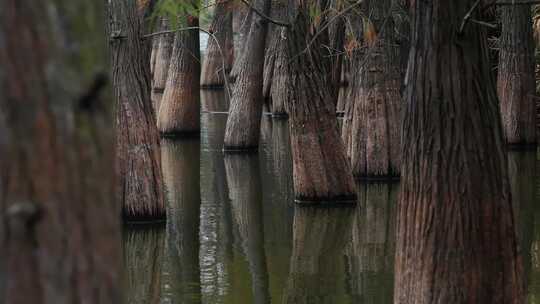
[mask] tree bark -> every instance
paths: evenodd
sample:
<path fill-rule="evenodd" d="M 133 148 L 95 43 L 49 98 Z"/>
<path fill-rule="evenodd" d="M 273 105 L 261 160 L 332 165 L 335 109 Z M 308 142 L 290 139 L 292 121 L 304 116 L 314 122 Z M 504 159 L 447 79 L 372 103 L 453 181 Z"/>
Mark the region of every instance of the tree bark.
<path fill-rule="evenodd" d="M 288 101 L 291 144 L 293 159 L 293 169 L 295 196 L 298 202 L 355 202 L 356 197 L 352 173 L 339 135 L 333 100 L 327 89 L 327 73 L 329 64 L 320 53 L 321 45 L 327 43 L 328 35 L 323 32 L 308 49 L 306 48 L 313 35 L 309 30 L 311 25 L 308 13 L 308 4 L 298 1 L 293 25 L 289 29 L 287 40 L 290 65 L 291 80 L 288 86 L 292 96 Z"/>
<path fill-rule="evenodd" d="M 234 54 L 234 60 L 232 69 L 230 73 L 231 82 L 234 83 L 242 65 L 243 60 L 243 56 L 248 36 L 251 28 L 253 11 L 247 7 L 244 3 L 238 2 L 234 8 L 233 17 L 233 32 Z"/>
<path fill-rule="evenodd" d="M 497 87 L 500 100 L 500 107 L 502 116 L 503 128 L 507 143 L 511 145 L 536 147 L 537 141 L 536 112 L 536 99 L 534 98 L 536 89 L 535 80 L 535 52 L 532 26 L 531 5 L 512 5 L 501 7 L 502 32 L 499 39 L 500 43 Z"/>
<path fill-rule="evenodd" d="M 107 84 L 106 76 L 88 69 L 85 63 L 97 68 L 103 68 L 106 56 L 101 50 L 104 33 L 102 15 L 104 9 L 102 3 L 74 1 L 61 5 L 56 1 L 39 2 L 24 0 L 0 0 L 0 172 L 0 268 L 3 272 L 0 276 L 0 302 L 14 304 L 37 303 L 115 303 L 121 300 L 119 276 L 121 261 L 119 209 L 114 201 L 113 180 L 109 172 L 113 164 L 113 143 L 110 114 L 100 94 Z M 71 12 L 79 9 L 86 12 L 84 21 Z M 63 16 L 65 31 L 59 31 L 59 16 Z M 78 45 L 78 53 L 67 49 L 65 45 Z M 86 33 L 83 39 L 78 32 Z"/>
<path fill-rule="evenodd" d="M 233 31 L 232 27 L 233 19 L 233 3 L 229 0 L 225 0 L 217 3 L 214 13 L 214 17 L 209 29 L 209 32 L 213 33 L 216 39 L 210 37 L 208 43 L 202 66 L 201 79 L 201 88 L 223 88 L 225 83 L 224 79 L 224 75 L 228 76 L 232 68 L 234 60 L 234 54 Z M 220 52 L 220 46 L 223 53 Z M 222 70 L 225 66 L 225 71 Z"/>
<path fill-rule="evenodd" d="M 364 37 L 369 38 L 369 34 L 375 34 L 374 38 L 363 40 L 363 46 L 366 50 L 362 56 L 354 56 L 352 64 L 353 74 L 353 81 L 349 97 L 350 101 L 346 105 L 342 133 L 346 148 L 347 154 L 350 160 L 354 176 L 360 179 L 391 179 L 399 177 L 400 157 L 400 110 L 401 106 L 399 52 L 394 40 L 394 24 L 392 20 L 392 0 L 371 0 L 362 4 L 363 15 L 370 17 L 364 21 L 376 33 L 369 33 L 364 28 Z"/>
<path fill-rule="evenodd" d="M 412 47 L 409 61 L 403 131 L 401 194 L 398 205 L 394 303 L 523 303 L 524 291 L 522 262 L 518 251 L 502 129 L 494 80 L 490 75 L 490 65 L 484 26 L 471 22 L 465 22 L 467 13 L 477 1 L 473 0 L 412 2 Z M 482 9 L 472 10 L 471 19 L 483 20 Z"/>
<path fill-rule="evenodd" d="M 154 113 L 158 114 L 166 83 L 170 64 L 174 39 L 174 34 L 164 34 L 158 36 L 159 40 L 155 58 L 154 70 L 152 80 L 152 88 L 151 97 Z M 170 29 L 167 19 L 163 17 L 162 21 L 161 30 L 164 31 Z"/>
<path fill-rule="evenodd" d="M 247 150 L 253 150 L 258 148 L 260 131 L 260 123 L 263 103 L 262 96 L 265 45 L 268 23 L 269 22 L 255 13 L 251 19 L 251 25 L 249 34 L 246 39 L 243 57 L 235 83 L 230 106 L 224 142 L 224 150 L 228 151 Z M 256 0 L 253 5 L 264 14 L 268 15 L 270 8 L 270 0 Z"/>
<path fill-rule="evenodd" d="M 198 136 L 200 131 L 200 54 L 199 30 L 189 30 L 187 31 L 180 31 L 175 34 L 174 46 L 168 74 L 166 87 L 158 115 L 157 125 L 160 133 L 166 136 L 189 135 L 193 135 Z M 199 27 L 199 21 L 196 16 L 186 16 L 187 22 L 186 27 Z"/>
<path fill-rule="evenodd" d="M 117 198 L 123 205 L 123 216 L 126 221 L 149 221 L 162 220 L 166 217 L 162 180 L 159 145 L 159 135 L 157 131 L 150 98 L 149 43 L 140 40 L 145 32 L 144 20 L 145 10 L 144 5 L 139 6 L 137 2 L 128 0 L 112 0 L 109 5 L 111 42 L 111 62 L 114 92 L 116 100 L 117 160 L 116 176 L 118 184 Z"/>

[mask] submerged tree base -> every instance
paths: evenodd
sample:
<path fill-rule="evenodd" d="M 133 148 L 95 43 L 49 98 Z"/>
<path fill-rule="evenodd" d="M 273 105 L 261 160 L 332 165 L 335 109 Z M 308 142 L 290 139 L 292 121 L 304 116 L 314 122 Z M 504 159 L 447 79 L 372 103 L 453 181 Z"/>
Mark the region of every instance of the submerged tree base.
<path fill-rule="evenodd" d="M 521 143 L 507 143 L 507 149 L 511 151 L 530 151 L 535 150 L 538 148 L 538 144 L 534 142 L 535 143 L 531 143 L 523 142 Z"/>
<path fill-rule="evenodd" d="M 250 154 L 257 153 L 258 151 L 258 146 L 239 146 L 241 147 L 235 146 L 224 146 L 222 150 L 224 154 Z"/>
<path fill-rule="evenodd" d="M 129 225 L 162 225 L 166 223 L 166 214 L 165 212 L 161 214 L 153 215 L 130 215 L 123 212 L 122 217 L 124 224 Z"/>
<path fill-rule="evenodd" d="M 176 131 L 164 132 L 160 132 L 160 136 L 163 138 L 170 139 L 175 139 L 184 138 L 188 139 L 193 138 L 200 138 L 201 135 L 199 130 L 195 130 L 191 131 Z"/>
<path fill-rule="evenodd" d="M 222 84 L 201 84 L 200 86 L 201 90 L 222 90 L 226 87 Z"/>
<path fill-rule="evenodd" d="M 401 180 L 399 175 L 394 175 L 390 174 L 392 175 L 373 175 L 369 176 L 361 175 L 356 175 L 354 176 L 355 180 L 370 183 L 388 182 L 393 183 L 397 183 Z"/>

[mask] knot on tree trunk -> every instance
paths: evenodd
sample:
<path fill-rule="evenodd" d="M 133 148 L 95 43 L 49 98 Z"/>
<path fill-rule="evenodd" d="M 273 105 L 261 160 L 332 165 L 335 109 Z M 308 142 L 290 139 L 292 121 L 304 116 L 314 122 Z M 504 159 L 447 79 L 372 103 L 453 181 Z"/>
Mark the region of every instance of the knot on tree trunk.
<path fill-rule="evenodd" d="M 30 233 L 32 233 L 33 229 L 38 221 L 41 219 L 43 213 L 41 208 L 38 204 L 31 202 L 18 202 L 11 205 L 7 210 L 6 216 L 8 224 L 10 237 L 19 239 L 20 238 L 24 238 Z"/>

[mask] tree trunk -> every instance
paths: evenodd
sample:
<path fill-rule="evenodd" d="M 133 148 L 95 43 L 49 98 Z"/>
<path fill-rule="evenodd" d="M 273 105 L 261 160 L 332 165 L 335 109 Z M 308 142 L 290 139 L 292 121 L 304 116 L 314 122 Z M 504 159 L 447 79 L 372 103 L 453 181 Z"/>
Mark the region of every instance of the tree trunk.
<path fill-rule="evenodd" d="M 275 107 L 272 93 L 277 91 L 272 89 L 278 80 L 279 79 L 274 79 L 274 74 L 277 78 L 287 71 L 279 70 L 280 68 L 284 68 L 283 63 L 277 66 L 278 60 L 285 61 L 284 58 L 279 58 L 285 56 L 286 48 L 286 42 L 283 40 L 287 30 L 281 26 L 273 24 L 269 24 L 264 62 L 263 85 L 263 97 L 266 103 L 271 104 L 272 114 L 280 115 L 285 114 L 283 100 L 278 100 L 279 104 Z M 280 21 L 286 21 L 288 14 L 289 4 L 289 0 L 272 0 L 271 9 L 271 18 Z M 278 81 L 281 86 L 281 90 L 285 89 L 282 81 Z M 278 109 L 278 112 L 273 111 Z"/>
<path fill-rule="evenodd" d="M 109 5 L 111 42 L 111 62 L 114 92 L 116 98 L 117 162 L 116 172 L 118 185 L 117 193 L 118 199 L 123 205 L 123 216 L 126 221 L 149 221 L 162 220 L 166 217 L 162 180 L 159 145 L 159 135 L 157 131 L 150 98 L 149 43 L 143 42 L 141 38 L 145 32 L 143 19 L 145 14 L 135 1 L 125 0 L 111 0 Z"/>
<path fill-rule="evenodd" d="M 531 9 L 530 5 L 512 5 L 501 7 L 502 32 L 500 39 L 500 46 L 497 90 L 499 94 L 504 133 L 508 144 L 520 146 L 526 145 L 536 147 L 536 117 L 535 112 L 536 108 L 535 89 L 535 64 Z"/>
<path fill-rule="evenodd" d="M 161 227 L 142 228 L 138 227 L 129 227 L 124 232 L 123 240 L 124 256 L 124 281 L 126 285 L 124 289 L 125 299 L 125 303 L 138 303 L 159 304 L 161 297 L 161 273 L 163 264 L 164 246 L 164 239 L 165 233 Z"/>
<path fill-rule="evenodd" d="M 403 132 L 401 193 L 398 205 L 394 303 L 524 303 L 524 289 L 521 259 L 518 251 L 502 129 L 495 86 L 490 71 L 485 28 L 464 18 L 477 0 L 458 0 L 454 1 L 412 1 L 412 48 L 409 62 Z M 477 8 L 470 17 L 476 20 L 483 20 L 482 9 Z"/>
<path fill-rule="evenodd" d="M 391 14 L 392 0 L 373 0 L 364 2 L 362 8 L 365 16 L 370 16 L 369 20 L 365 18 L 364 23 L 374 27 L 371 31 L 377 36 L 368 40 L 370 32 L 364 30 L 364 38 L 363 45 L 366 49 L 363 55 L 354 57 L 352 67 L 354 72 L 350 100 L 346 105 L 342 133 L 346 147 L 347 154 L 350 160 L 354 176 L 361 179 L 391 179 L 399 177 L 400 157 L 399 153 L 400 145 L 400 83 L 401 83 L 398 48 L 394 41 L 394 25 Z"/>
<path fill-rule="evenodd" d="M 161 303 L 201 303 L 201 298 L 199 250 L 199 236 L 201 195 L 199 178 L 200 166 L 200 143 L 198 139 L 190 139 L 180 141 L 162 140 L 162 154 L 164 182 L 167 190 L 168 212 L 168 218 L 166 232 L 166 251 L 162 273 L 162 292 Z"/>
<path fill-rule="evenodd" d="M 345 278 L 339 276 L 344 274 L 343 252 L 346 244 L 350 237 L 353 211 L 346 208 L 307 208 L 296 205 L 294 215 L 293 248 L 290 261 L 290 268 L 287 286 L 284 292 L 283 303 L 288 304 L 335 303 L 343 303 L 336 295 L 338 290 L 342 290 Z"/>
<path fill-rule="evenodd" d="M 309 30 L 310 26 L 310 18 L 308 14 L 308 4 L 297 0 L 297 11 L 293 25 L 289 28 L 288 37 L 288 55 L 294 54 L 289 65 L 291 77 L 288 87 L 292 96 L 288 101 L 291 144 L 293 157 L 293 169 L 295 196 L 298 202 L 355 202 L 356 197 L 353 178 L 338 131 L 335 109 L 332 98 L 327 89 L 327 81 L 326 77 L 329 64 L 320 53 L 321 45 L 327 43 L 328 34 L 321 33 L 310 48 L 306 50 L 307 43 L 312 40 L 313 34 Z"/>
<path fill-rule="evenodd" d="M 194 135 L 198 136 L 200 131 L 200 53 L 199 30 L 189 30 L 187 31 L 180 31 L 175 34 L 175 40 L 168 74 L 166 87 L 158 115 L 157 124 L 159 132 L 165 136 L 188 135 Z M 191 16 L 187 16 L 186 27 L 199 27 L 199 21 L 197 17 Z"/>
<path fill-rule="evenodd" d="M 217 3 L 214 13 L 213 21 L 210 26 L 209 31 L 214 34 L 216 41 L 210 36 L 202 66 L 201 79 L 201 88 L 221 88 L 225 85 L 224 75 L 228 76 L 232 68 L 234 57 L 234 49 L 232 25 L 233 15 L 232 1 L 226 0 Z M 223 53 L 220 52 L 220 46 Z M 225 71 L 222 70 L 225 66 Z"/>
<path fill-rule="evenodd" d="M 97 68 L 104 68 L 106 55 L 101 50 L 104 33 L 102 16 L 104 4 L 84 1 L 71 1 L 62 5 L 55 1 L 0 0 L 0 137 L 0 270 L 0 302 L 9 304 L 44 303 L 118 303 L 121 299 L 119 276 L 121 261 L 119 209 L 114 200 L 113 178 L 107 173 L 113 165 L 113 143 L 110 114 L 100 94 L 107 84 L 106 76 L 87 69 L 83 62 Z M 86 20 L 74 15 L 73 11 L 86 11 Z M 70 52 L 65 45 L 78 45 L 78 52 Z M 60 26 L 58 16 L 62 16 L 64 31 L 57 31 Z M 85 33 L 84 44 L 81 33 Z"/>
<path fill-rule="evenodd" d="M 174 40 L 174 34 L 164 34 L 159 36 L 159 42 L 155 57 L 154 74 L 153 72 L 151 98 L 153 106 L 154 112 L 156 115 L 158 114 L 166 83 L 168 74 Z M 162 23 L 161 30 L 169 30 L 168 22 L 164 17 Z"/>
<path fill-rule="evenodd" d="M 233 32 L 234 54 L 234 60 L 232 69 L 230 73 L 231 82 L 234 83 L 242 65 L 244 52 L 247 40 L 251 26 L 252 20 L 253 11 L 247 7 L 244 3 L 237 2 L 237 7 L 234 8 L 233 17 Z"/>
<path fill-rule="evenodd" d="M 260 130 L 260 123 L 263 103 L 262 98 L 265 42 L 267 31 L 267 25 L 268 21 L 256 14 L 251 17 L 251 25 L 248 37 L 246 38 L 245 49 L 235 84 L 231 101 L 224 142 L 224 150 L 229 151 L 258 149 Z M 270 0 L 256 0 L 253 5 L 267 16 L 270 9 Z"/>

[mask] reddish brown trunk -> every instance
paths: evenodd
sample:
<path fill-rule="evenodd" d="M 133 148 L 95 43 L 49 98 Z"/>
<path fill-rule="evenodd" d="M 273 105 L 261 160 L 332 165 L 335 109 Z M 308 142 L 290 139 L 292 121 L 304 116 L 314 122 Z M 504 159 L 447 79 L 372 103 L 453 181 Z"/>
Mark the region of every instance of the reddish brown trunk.
<path fill-rule="evenodd" d="M 322 33 L 312 46 L 306 51 L 306 45 L 314 38 L 310 29 L 311 23 L 308 14 L 308 4 L 297 0 L 297 11 L 293 24 L 288 33 L 288 54 L 292 57 L 290 66 L 291 78 L 288 87 L 292 96 L 288 101 L 291 143 L 293 159 L 293 167 L 295 196 L 298 201 L 315 202 L 327 201 L 332 202 L 340 201 L 347 202 L 353 202 L 356 197 L 351 170 L 339 135 L 333 100 L 327 89 L 327 81 L 325 77 L 329 64 L 320 53 L 321 45 L 327 42 L 327 34 Z"/>
<path fill-rule="evenodd" d="M 255 13 L 252 18 L 250 31 L 245 44 L 244 50 L 235 83 L 230 106 L 224 142 L 224 150 L 234 151 L 237 150 L 247 150 L 256 149 L 259 143 L 260 127 L 260 123 L 263 103 L 262 96 L 265 42 L 267 31 L 267 21 Z M 270 0 L 256 0 L 253 5 L 267 16 L 270 9 Z"/>
<path fill-rule="evenodd" d="M 536 108 L 535 91 L 535 64 L 531 9 L 529 5 L 502 6 L 501 10 L 502 30 L 500 41 L 500 45 L 497 88 L 500 101 L 500 107 L 502 116 L 503 128 L 507 143 L 511 145 L 529 145 L 536 146 L 536 117 L 535 112 Z"/>
<path fill-rule="evenodd" d="M 234 8 L 233 17 L 233 32 L 234 54 L 234 61 L 232 69 L 230 74 L 231 82 L 234 83 L 239 72 L 240 66 L 242 65 L 243 57 L 247 39 L 251 27 L 253 11 L 248 8 L 244 3 L 238 2 L 237 3 Z"/>
<path fill-rule="evenodd" d="M 99 26 L 103 5 L 76 0 L 59 7 L 53 2 L 39 2 L 24 0 L 0 0 L 0 106 L 0 228 L 2 283 L 6 277 L 6 286 L 0 286 L 0 302 L 13 304 L 42 303 L 120 303 L 119 268 L 121 261 L 119 209 L 114 202 L 113 182 L 111 174 L 106 174 L 113 166 L 113 146 L 110 117 L 100 97 L 100 92 L 106 84 L 106 77 L 97 75 L 92 83 L 81 63 L 83 55 L 66 52 L 63 44 L 80 45 L 81 53 L 92 52 L 94 60 L 103 60 L 105 56 L 98 50 L 89 50 L 71 26 L 61 33 L 56 30 L 59 25 L 49 12 L 53 11 L 64 17 L 65 24 L 73 24 L 77 17 L 70 12 L 73 4 L 93 12 L 87 15 L 93 26 Z M 88 33 L 85 38 L 100 46 L 99 40 L 93 40 L 92 33 L 97 32 L 100 39 L 105 35 L 101 27 L 93 28 L 85 23 L 76 23 Z M 104 63 L 93 61 L 96 65 Z"/>
<path fill-rule="evenodd" d="M 165 91 L 162 100 L 158 115 L 157 125 L 160 133 L 167 136 L 185 134 L 198 136 L 200 129 L 200 53 L 199 30 L 194 30 L 182 31 L 176 32 L 174 44 Z M 188 16 L 186 25 L 189 27 L 198 27 L 199 23 L 198 18 L 192 16 Z"/>
<path fill-rule="evenodd" d="M 159 35 L 159 40 L 157 50 L 155 56 L 155 62 L 152 80 L 152 88 L 151 97 L 154 113 L 158 114 L 167 79 L 174 40 L 174 34 L 165 34 L 163 35 Z M 169 30 L 168 22 L 165 18 L 162 21 L 161 31 Z"/>
<path fill-rule="evenodd" d="M 517 246 L 505 151 L 495 86 L 491 77 L 485 30 L 482 25 L 469 22 L 460 30 L 465 15 L 477 1 L 472 0 L 412 2 L 412 48 L 409 60 L 403 133 L 401 192 L 398 207 L 394 303 L 524 303 L 523 269 Z M 482 9 L 475 9 L 471 17 L 483 21 Z"/>
<path fill-rule="evenodd" d="M 391 8 L 392 0 L 365 1 L 362 8 L 365 16 L 370 16 L 370 20 L 363 21 L 372 25 L 375 32 L 376 38 L 364 39 L 362 47 L 366 49 L 361 56 L 354 56 L 352 64 L 353 74 L 353 81 L 351 85 L 350 99 L 345 108 L 345 118 L 343 123 L 342 134 L 355 178 L 380 179 L 390 179 L 399 177 L 400 157 L 399 153 L 400 147 L 400 81 L 401 83 L 398 49 L 394 41 L 394 25 L 391 19 Z M 363 36 L 369 38 L 370 33 L 366 32 Z"/>
<path fill-rule="evenodd" d="M 112 0 L 110 4 L 110 20 L 116 21 L 110 24 L 111 42 L 112 74 L 113 78 L 114 94 L 116 98 L 117 162 L 117 167 L 116 171 L 118 184 L 117 195 L 118 199 L 123 205 L 123 214 L 126 221 L 146 221 L 161 220 L 165 218 L 165 210 L 159 148 L 159 135 L 157 131 L 150 98 L 149 43 L 140 39 L 145 33 L 143 17 L 144 13 L 136 2 L 129 0 Z"/>
<path fill-rule="evenodd" d="M 233 2 L 228 0 L 218 2 L 214 12 L 214 17 L 209 30 L 215 36 L 215 40 L 211 37 L 209 38 L 202 66 L 201 79 L 201 88 L 219 88 L 223 87 L 225 83 L 224 79 L 224 75 L 228 76 L 231 70 L 234 59 L 234 49 L 232 24 L 233 16 Z"/>

